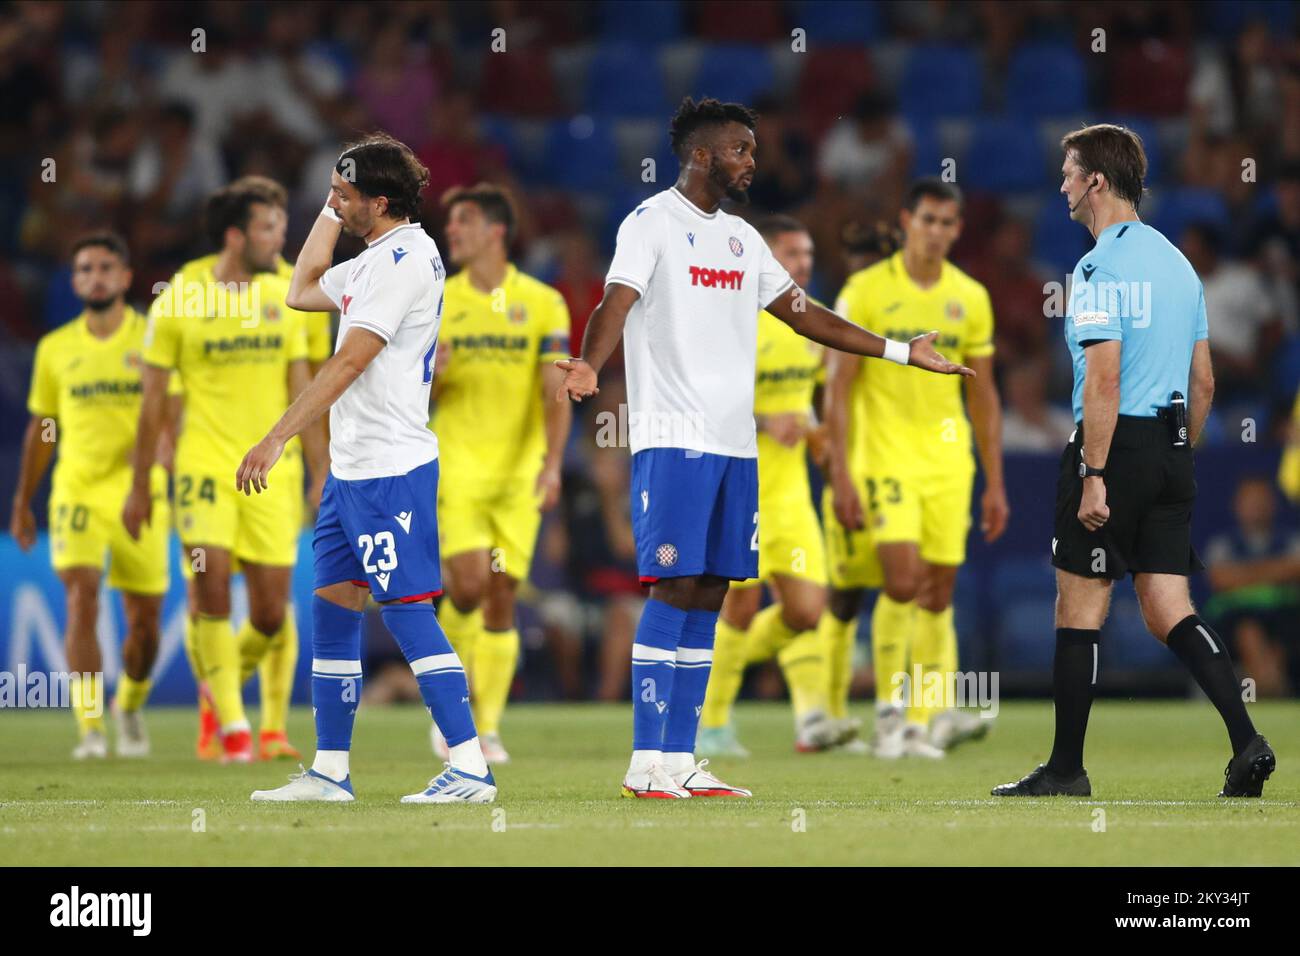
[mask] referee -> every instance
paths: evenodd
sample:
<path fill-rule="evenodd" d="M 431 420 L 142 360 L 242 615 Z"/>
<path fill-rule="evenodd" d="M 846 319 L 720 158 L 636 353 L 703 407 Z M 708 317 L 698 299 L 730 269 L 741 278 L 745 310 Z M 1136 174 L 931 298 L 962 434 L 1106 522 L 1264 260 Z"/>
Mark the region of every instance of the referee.
<path fill-rule="evenodd" d="M 1058 586 L 1054 672 L 1055 737 L 1050 759 L 1017 782 L 995 787 L 993 796 L 1092 795 L 1083 760 L 1084 737 L 1097 676 L 1099 632 L 1108 612 L 1112 582 L 1131 573 L 1147 628 L 1183 662 L 1224 720 L 1233 750 L 1220 796 L 1258 796 L 1276 761 L 1272 750 L 1250 721 L 1225 644 L 1190 604 L 1187 575 L 1203 567 L 1190 544 L 1190 521 L 1196 489 L 1191 450 L 1206 419 L 1214 389 L 1202 283 L 1184 257 L 1163 235 L 1137 219 L 1147 164 L 1140 137 L 1124 127 L 1100 123 L 1065 135 L 1062 192 L 1073 220 L 1088 229 L 1097 244 L 1075 267 L 1066 320 L 1066 338 L 1074 366 L 1073 411 L 1077 426 L 1060 460 L 1052 551 Z"/>

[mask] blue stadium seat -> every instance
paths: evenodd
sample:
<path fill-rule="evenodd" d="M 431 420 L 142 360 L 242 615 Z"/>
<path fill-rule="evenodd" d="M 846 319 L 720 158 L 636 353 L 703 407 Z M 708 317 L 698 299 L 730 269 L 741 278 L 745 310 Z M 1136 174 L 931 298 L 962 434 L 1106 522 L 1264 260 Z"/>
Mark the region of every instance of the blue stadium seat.
<path fill-rule="evenodd" d="M 711 97 L 727 102 L 752 103 L 757 96 L 771 91 L 774 85 L 774 68 L 767 49 L 763 47 L 737 44 L 728 44 L 709 47 L 701 57 L 698 70 L 691 87 L 691 93 L 695 98 Z"/>
<path fill-rule="evenodd" d="M 1207 27 L 1215 37 L 1225 41 L 1236 36 L 1248 21 L 1259 19 L 1265 20 L 1274 36 L 1290 35 L 1295 23 L 1295 4 L 1270 0 L 1213 0 L 1205 4 Z"/>
<path fill-rule="evenodd" d="M 997 659 L 999 668 L 1006 671 L 1050 670 L 1054 657 L 1055 646 L 1054 631 L 1054 598 L 1037 597 L 1019 599 L 1006 604 L 999 616 L 996 644 L 998 652 Z"/>
<path fill-rule="evenodd" d="M 603 41 L 618 43 L 665 43 L 675 41 L 683 36 L 682 3 L 677 0 L 656 0 L 652 3 L 631 3 L 624 0 L 606 0 L 598 6 Z"/>
<path fill-rule="evenodd" d="M 912 117 L 906 122 L 913 141 L 912 167 L 910 171 L 911 178 L 929 175 L 939 175 L 942 171 L 942 162 L 944 154 L 934 123 L 925 118 Z"/>
<path fill-rule="evenodd" d="M 977 55 L 968 47 L 939 45 L 922 45 L 916 47 L 908 54 L 899 86 L 899 99 L 902 111 L 908 117 L 964 117 L 973 115 L 981 108 L 983 97 L 983 76 Z"/>
<path fill-rule="evenodd" d="M 581 192 L 597 192 L 617 183 L 620 177 L 617 147 L 609 124 L 597 118 L 579 116 L 569 120 L 556 120 L 547 129 L 542 175 L 545 184 Z"/>
<path fill-rule="evenodd" d="M 1112 117 L 1106 120 L 1131 129 L 1141 138 L 1148 162 L 1147 183 L 1156 183 L 1161 182 L 1166 173 L 1162 145 L 1156 125 L 1148 119 L 1133 116 Z"/>
<path fill-rule="evenodd" d="M 1071 44 L 1040 42 L 1021 45 L 1012 56 L 1007 71 L 1005 93 L 1005 105 L 1008 113 L 1029 118 L 1069 116 L 1082 113 L 1087 107 L 1087 80 L 1083 60 Z"/>
<path fill-rule="evenodd" d="M 669 111 L 659 62 L 653 47 L 630 44 L 601 45 L 591 60 L 587 79 L 586 105 L 589 112 L 602 116 L 637 116 L 662 118 Z"/>
<path fill-rule="evenodd" d="M 1168 191 L 1158 197 L 1158 204 L 1150 224 L 1176 244 L 1184 228 L 1193 222 L 1204 221 L 1226 230 L 1230 223 L 1229 211 L 1225 200 L 1219 192 L 1207 189 L 1183 188 Z"/>
<path fill-rule="evenodd" d="M 810 52 L 815 44 L 869 43 L 881 39 L 881 23 L 880 4 L 871 0 L 804 0 L 791 5 L 790 20 L 791 27 L 801 27 L 806 29 Z"/>
<path fill-rule="evenodd" d="M 1093 243 L 1086 230 L 1069 218 L 1066 200 L 1058 194 L 1045 195 L 1035 217 L 1033 241 L 1035 257 L 1053 268 L 1056 274 L 1053 278 L 1061 281 L 1072 272 L 1078 262 L 1092 247 Z"/>
<path fill-rule="evenodd" d="M 1042 150 L 1036 129 L 1032 124 L 1006 118 L 995 118 L 976 122 L 972 139 L 963 158 L 958 164 L 958 183 L 967 190 L 1003 193 L 1042 189 L 1045 172 Z"/>
<path fill-rule="evenodd" d="M 1055 569 L 1045 556 L 1037 559 L 1022 557 L 1007 558 L 998 562 L 993 568 L 990 599 L 1001 604 L 1024 597 L 1055 598 Z"/>

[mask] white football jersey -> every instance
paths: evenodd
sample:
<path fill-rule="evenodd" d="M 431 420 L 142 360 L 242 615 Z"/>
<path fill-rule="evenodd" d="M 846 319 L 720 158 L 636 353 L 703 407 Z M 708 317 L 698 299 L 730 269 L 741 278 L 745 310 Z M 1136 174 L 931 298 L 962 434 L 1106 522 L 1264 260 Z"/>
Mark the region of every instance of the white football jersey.
<path fill-rule="evenodd" d="M 402 475 L 438 457 L 437 438 L 428 426 L 430 389 L 442 307 L 445 269 L 435 242 L 419 224 L 407 224 L 389 231 L 353 259 L 330 268 L 320 279 L 320 287 L 341 311 L 336 350 L 353 327 L 369 330 L 388 343 L 334 404 L 330 413 L 331 474 L 340 479 L 353 480 Z"/>
<path fill-rule="evenodd" d="M 632 453 L 652 447 L 685 448 L 706 453 L 751 458 L 758 456 L 753 411 L 758 313 L 792 286 L 792 279 L 772 255 L 761 235 L 744 220 L 719 210 L 707 215 L 672 187 L 641 203 L 621 224 L 606 283 L 625 284 L 641 294 L 627 318 L 623 339 L 628 391 L 628 437 Z"/>

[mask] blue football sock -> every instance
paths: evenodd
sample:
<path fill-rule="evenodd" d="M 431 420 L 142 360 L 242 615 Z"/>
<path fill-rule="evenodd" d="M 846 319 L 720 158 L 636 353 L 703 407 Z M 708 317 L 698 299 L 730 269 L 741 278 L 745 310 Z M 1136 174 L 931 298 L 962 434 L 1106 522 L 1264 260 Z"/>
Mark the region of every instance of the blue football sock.
<path fill-rule="evenodd" d="M 718 612 L 695 609 L 687 613 L 676 655 L 676 667 L 662 750 L 666 753 L 693 754 L 698 726 L 709 680 Z"/>
<path fill-rule="evenodd" d="M 355 716 L 361 698 L 362 680 L 360 655 L 362 614 L 314 595 L 312 609 L 313 622 L 312 645 L 312 698 L 317 735 L 317 749 L 327 751 L 349 751 Z"/>
<path fill-rule="evenodd" d="M 383 605 L 381 612 L 385 624 L 396 639 L 417 680 L 423 701 L 450 748 L 477 737 L 471 712 L 469 688 L 463 666 L 438 622 L 432 605 L 427 603 L 395 604 Z"/>
<path fill-rule="evenodd" d="M 634 711 L 633 750 L 663 750 L 664 730 L 668 720 L 676 669 L 677 649 L 687 617 L 687 612 L 651 598 L 645 604 L 638 627 L 632 652 L 633 701 Z"/>

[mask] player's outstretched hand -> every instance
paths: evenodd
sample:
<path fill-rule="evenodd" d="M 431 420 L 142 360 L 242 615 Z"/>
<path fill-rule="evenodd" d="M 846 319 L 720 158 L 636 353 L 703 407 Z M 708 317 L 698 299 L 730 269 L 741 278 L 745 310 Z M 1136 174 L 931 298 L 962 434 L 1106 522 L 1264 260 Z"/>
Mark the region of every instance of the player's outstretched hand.
<path fill-rule="evenodd" d="M 236 472 L 236 488 L 248 495 L 259 493 L 268 487 L 268 476 L 271 469 L 278 460 L 283 450 L 283 443 L 267 436 L 247 453 Z"/>
<path fill-rule="evenodd" d="M 149 488 L 137 489 L 133 487 L 126 500 L 122 514 L 122 521 L 129 535 L 135 540 L 139 540 L 141 527 L 151 523 L 152 496 Z"/>
<path fill-rule="evenodd" d="M 938 336 L 937 330 L 910 339 L 910 356 L 908 364 L 939 374 L 954 374 L 971 377 L 975 377 L 975 372 L 970 368 L 950 362 L 934 348 L 934 343 Z"/>
<path fill-rule="evenodd" d="M 539 500 L 539 510 L 543 512 L 551 511 L 559 501 L 562 485 L 560 469 L 556 468 L 545 468 L 540 472 L 536 483 L 535 490 Z"/>
<path fill-rule="evenodd" d="M 578 357 L 564 360 L 556 360 L 555 365 L 567 373 L 556 396 L 556 401 L 563 401 L 566 397 L 578 402 L 584 398 L 599 393 L 596 372 L 588 363 Z"/>
<path fill-rule="evenodd" d="M 37 536 L 37 527 L 34 513 L 29 505 L 21 505 L 15 504 L 12 511 L 10 525 L 10 533 L 16 541 L 21 551 L 27 552 L 34 546 Z"/>

